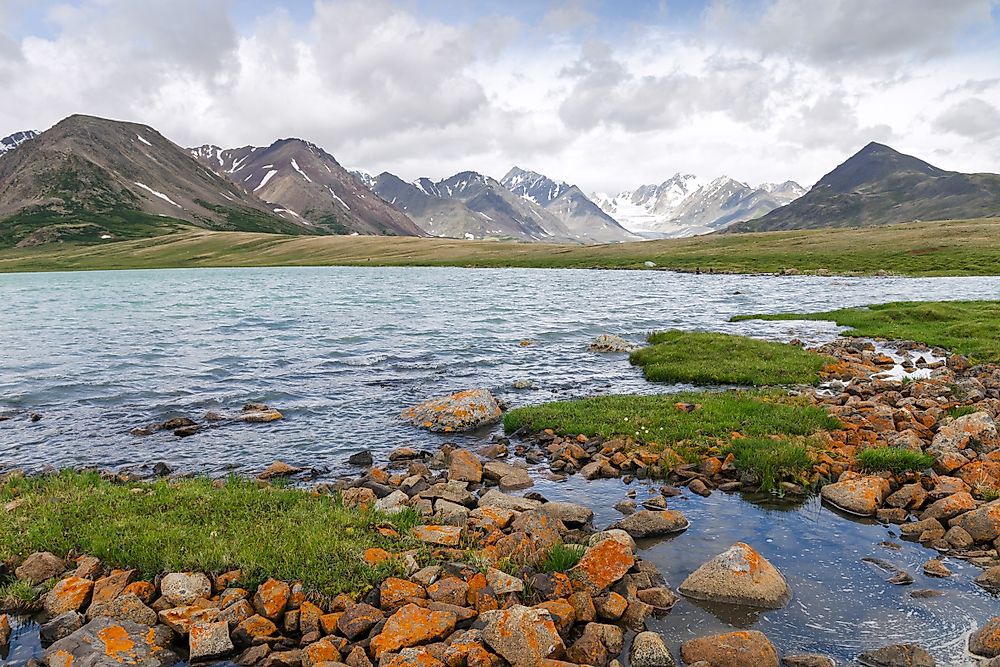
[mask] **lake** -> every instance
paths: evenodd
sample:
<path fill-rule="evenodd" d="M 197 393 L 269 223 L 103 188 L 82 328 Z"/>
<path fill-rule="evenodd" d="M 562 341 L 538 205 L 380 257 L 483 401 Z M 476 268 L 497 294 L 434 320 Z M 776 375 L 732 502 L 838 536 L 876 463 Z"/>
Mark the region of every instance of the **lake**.
<path fill-rule="evenodd" d="M 1000 278 L 840 278 L 700 275 L 645 271 L 415 269 L 411 268 L 268 268 L 0 275 L 4 315 L 0 322 L 0 414 L 11 418 L 0 423 L 0 468 L 93 465 L 148 473 L 161 460 L 180 470 L 217 475 L 232 471 L 255 473 L 278 457 L 294 465 L 318 467 L 331 477 L 356 472 L 344 463 L 350 453 L 370 448 L 377 457 L 402 444 L 432 449 L 447 441 L 473 445 L 500 432 L 497 427 L 461 436 L 440 436 L 416 430 L 396 419 L 402 409 L 427 397 L 484 385 L 512 406 L 610 392 L 659 392 L 680 388 L 648 384 L 624 356 L 588 353 L 587 343 L 601 333 L 615 333 L 639 343 L 647 332 L 663 328 L 706 329 L 813 342 L 833 339 L 838 327 L 824 322 L 727 322 L 738 313 L 818 310 L 904 299 L 1000 298 Z M 971 664 L 963 649 L 966 633 L 997 611 L 998 601 L 970 583 L 976 570 L 950 559 L 956 578 L 928 580 L 918 568 L 933 552 L 905 542 L 897 553 L 879 545 L 896 537 L 893 528 L 842 517 L 811 500 L 800 506 L 715 493 L 708 498 L 671 499 L 671 507 L 685 511 L 693 526 L 681 535 L 640 545 L 674 588 L 701 563 L 740 539 L 753 545 L 786 574 L 795 595 L 786 609 L 755 614 L 681 600 L 669 615 L 649 622 L 675 646 L 689 637 L 732 628 L 761 628 L 782 650 L 816 650 L 847 660 L 861 650 L 896 642 L 918 642 L 933 650 L 941 665 Z M 165 431 L 144 438 L 128 435 L 134 427 L 183 414 L 198 419 L 207 411 L 235 413 L 245 401 L 265 401 L 287 417 L 272 424 L 230 425 L 181 439 Z M 610 507 L 627 492 L 621 480 L 553 482 L 540 476 L 536 489 L 550 498 L 590 503 L 602 528 L 619 517 Z M 893 587 L 859 559 L 872 555 L 898 563 L 918 578 L 915 587 Z M 19 630 L 10 659 L 16 665 L 39 651 L 34 625 Z M 945 595 L 928 599 L 911 598 L 914 588 L 933 588 Z M 533 389 L 515 390 L 516 380 L 532 381 Z M 650 490 L 636 484 L 640 499 Z"/>

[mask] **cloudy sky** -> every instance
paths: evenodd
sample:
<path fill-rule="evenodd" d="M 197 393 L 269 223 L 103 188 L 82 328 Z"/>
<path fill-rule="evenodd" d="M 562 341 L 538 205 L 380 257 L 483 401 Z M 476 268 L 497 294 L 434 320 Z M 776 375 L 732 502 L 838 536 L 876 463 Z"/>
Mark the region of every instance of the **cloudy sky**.
<path fill-rule="evenodd" d="M 280 137 L 299 136 L 323 146 L 348 167 L 438 178 L 469 168 L 500 177 L 514 164 L 576 183 L 588 190 L 614 191 L 665 179 L 677 171 L 709 177 L 725 174 L 753 183 L 790 179 L 809 185 L 869 141 L 881 141 L 949 169 L 1000 172 L 1000 3 L 992 0 L 600 0 L 476 2 L 449 0 L 0 0 L 0 136 L 22 129 L 45 129 L 72 112 L 145 122 L 181 145 L 265 145 Z"/>

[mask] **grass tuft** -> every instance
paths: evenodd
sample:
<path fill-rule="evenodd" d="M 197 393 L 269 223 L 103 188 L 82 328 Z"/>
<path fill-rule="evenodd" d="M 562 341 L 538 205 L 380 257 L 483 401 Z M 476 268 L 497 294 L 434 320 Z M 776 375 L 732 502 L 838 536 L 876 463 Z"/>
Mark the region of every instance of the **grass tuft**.
<path fill-rule="evenodd" d="M 808 404 L 806 400 L 790 397 L 780 391 L 733 391 L 729 392 L 695 392 L 646 396 L 636 395 L 619 395 L 603 396 L 517 408 L 504 414 L 504 428 L 509 433 L 524 428 L 533 433 L 551 429 L 562 435 L 584 434 L 589 437 L 632 437 L 656 449 L 656 445 L 669 446 L 683 442 L 701 443 L 730 438 L 734 432 L 751 437 L 774 435 L 810 435 L 818 431 L 839 428 L 839 422 L 819 407 Z M 702 405 L 691 413 L 680 410 L 674 406 L 679 402 Z"/>
<path fill-rule="evenodd" d="M 630 357 L 631 364 L 641 366 L 647 380 L 662 382 L 687 382 L 697 384 L 724 384 L 748 386 L 765 386 L 791 384 L 817 384 L 820 379 L 819 370 L 833 359 L 791 345 L 726 334 L 672 330 L 653 334 L 649 338 L 650 346 L 634 351 Z"/>
<path fill-rule="evenodd" d="M 582 545 L 557 543 L 548 550 L 540 564 L 541 571 L 546 572 L 566 572 L 576 565 L 582 558 L 585 552 L 585 548 Z"/>
<path fill-rule="evenodd" d="M 865 448 L 857 456 L 858 462 L 862 469 L 871 472 L 889 471 L 895 473 L 923 470 L 933 465 L 934 461 L 932 456 L 920 452 L 894 447 Z"/>
<path fill-rule="evenodd" d="M 6 479 L 0 486 L 0 504 L 18 498 L 24 501 L 11 513 L 4 515 L 0 536 L 0 559 L 11 564 L 35 551 L 48 550 L 61 555 L 73 550 L 98 557 L 109 566 L 137 568 L 145 579 L 162 572 L 192 570 L 218 572 L 241 567 L 246 585 L 254 586 L 270 576 L 288 580 L 300 580 L 311 589 L 324 594 L 366 590 L 402 567 L 395 559 L 377 569 L 369 566 L 360 558 L 366 548 L 380 547 L 392 552 L 421 547 L 407 532 L 419 519 L 413 509 L 391 517 L 373 511 L 345 508 L 335 496 L 313 496 L 299 489 L 258 487 L 253 481 L 233 478 L 220 488 L 214 488 L 211 480 L 199 479 L 127 484 L 107 482 L 94 473 L 65 472 L 50 476 Z M 377 532 L 380 525 L 395 528 L 401 537 L 386 537 Z"/>
<path fill-rule="evenodd" d="M 1000 362 L 1000 329 L 995 325 L 1000 319 L 1000 301 L 947 301 L 943 302 L 898 302 L 875 305 L 864 308 L 851 308 L 819 313 L 752 315 L 734 317 L 734 321 L 754 319 L 771 320 L 828 320 L 850 328 L 845 334 L 853 336 L 915 341 L 942 348 L 968 356 L 975 362 Z"/>
<path fill-rule="evenodd" d="M 37 587 L 26 581 L 16 579 L 0 586 L 0 609 L 15 612 L 30 612 L 40 608 L 40 598 L 43 592 L 52 586 L 46 585 Z"/>
<path fill-rule="evenodd" d="M 805 444 L 799 442 L 766 438 L 747 438 L 734 440 L 728 450 L 734 455 L 735 465 L 738 470 L 750 473 L 756 478 L 760 490 L 767 492 L 776 490 L 783 480 L 794 480 L 801 481 L 807 474 L 811 468 L 813 461 Z"/>
<path fill-rule="evenodd" d="M 948 413 L 954 420 L 964 416 L 978 412 L 979 410 L 976 406 L 970 405 L 966 405 L 964 406 L 957 406 L 949 410 Z"/>

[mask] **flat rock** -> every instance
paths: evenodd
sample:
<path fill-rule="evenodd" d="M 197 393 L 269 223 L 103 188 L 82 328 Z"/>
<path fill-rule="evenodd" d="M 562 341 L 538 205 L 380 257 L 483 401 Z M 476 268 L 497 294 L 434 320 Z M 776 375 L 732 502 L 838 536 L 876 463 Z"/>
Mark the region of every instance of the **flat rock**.
<path fill-rule="evenodd" d="M 679 591 L 685 596 L 700 600 L 738 604 L 762 608 L 775 609 L 785 606 L 791 597 L 791 591 L 785 579 L 773 565 L 746 543 L 736 543 L 726 551 L 702 565 L 681 584 Z"/>
<path fill-rule="evenodd" d="M 456 449 L 451 452 L 448 476 L 450 480 L 457 480 L 466 482 L 477 483 L 481 482 L 483 477 L 483 466 L 478 457 L 470 451 L 462 449 Z"/>
<path fill-rule="evenodd" d="M 390 616 L 380 632 L 371 642 L 371 650 L 375 658 L 379 658 L 385 653 L 443 639 L 454 631 L 457 619 L 454 613 L 426 609 L 414 604 L 407 604 Z"/>
<path fill-rule="evenodd" d="M 551 516 L 558 519 L 568 526 L 577 527 L 588 525 L 593 519 L 594 514 L 592 510 L 582 505 L 566 502 L 549 502 L 544 504 L 540 507 L 540 511 Z"/>
<path fill-rule="evenodd" d="M 470 430 L 498 422 L 503 414 L 496 400 L 487 389 L 479 388 L 459 392 L 447 396 L 430 399 L 406 410 L 401 414 L 401 418 L 416 426 L 435 432 L 453 432 Z"/>
<path fill-rule="evenodd" d="M 865 652 L 858 656 L 858 662 L 867 667 L 935 667 L 935 662 L 933 658 L 926 650 L 919 646 L 911 644 L 901 644 L 888 646 L 872 651 Z"/>
<path fill-rule="evenodd" d="M 681 647 L 681 657 L 687 665 L 703 661 L 714 667 L 779 667 L 777 652 L 767 637 L 759 631 L 739 631 L 697 638 L 683 643 Z"/>
<path fill-rule="evenodd" d="M 613 527 L 623 530 L 634 538 L 651 537 L 685 531 L 689 524 L 688 520 L 681 512 L 672 510 L 662 510 L 658 511 L 644 509 L 628 516 L 617 522 Z"/>
<path fill-rule="evenodd" d="M 821 491 L 821 498 L 838 508 L 849 513 L 864 516 L 873 516 L 889 493 L 890 487 L 888 480 L 878 477 L 862 477 L 838 482 L 824 486 Z"/>
<path fill-rule="evenodd" d="M 78 630 L 51 645 L 44 654 L 48 667 L 69 667 L 73 666 L 100 667 L 120 667 L 124 664 L 139 665 L 146 667 L 165 667 L 177 663 L 180 659 L 169 648 L 174 633 L 162 625 L 151 628 L 127 621 L 118 621 L 107 618 L 98 618 L 91 621 Z"/>
<path fill-rule="evenodd" d="M 460 544 L 462 532 L 462 528 L 456 526 L 434 525 L 421 525 L 413 527 L 412 532 L 413 537 L 422 542 L 434 545 L 455 547 Z"/>
<path fill-rule="evenodd" d="M 827 656 L 815 654 L 796 654 L 794 655 L 785 655 L 782 659 L 782 664 L 786 667 L 836 667 L 835 661 Z"/>
<path fill-rule="evenodd" d="M 483 508 L 496 508 L 518 512 L 538 509 L 543 505 L 540 501 L 506 494 L 496 489 L 490 489 L 478 500 L 478 507 Z"/>

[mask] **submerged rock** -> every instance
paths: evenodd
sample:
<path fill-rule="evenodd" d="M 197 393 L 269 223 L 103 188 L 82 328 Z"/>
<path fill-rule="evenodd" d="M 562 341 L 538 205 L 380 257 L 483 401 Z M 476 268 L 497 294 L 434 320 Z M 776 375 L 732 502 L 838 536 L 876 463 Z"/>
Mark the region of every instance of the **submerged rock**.
<path fill-rule="evenodd" d="M 935 662 L 933 658 L 926 650 L 919 646 L 910 644 L 888 646 L 872 651 L 865 652 L 858 656 L 858 662 L 867 667 L 935 667 Z"/>
<path fill-rule="evenodd" d="M 749 545 L 742 543 L 736 543 L 726 551 L 702 565 L 686 579 L 678 589 L 682 594 L 693 599 L 744 605 L 763 608 L 776 609 L 785 606 L 791 597 L 791 591 L 785 579 L 775 567 Z"/>
<path fill-rule="evenodd" d="M 613 353 L 630 352 L 637 347 L 619 336 L 610 334 L 602 334 L 593 340 L 588 347 L 588 350 L 594 352 L 609 352 Z"/>
<path fill-rule="evenodd" d="M 448 396 L 430 399 L 406 410 L 401 414 L 401 418 L 419 427 L 435 432 L 449 432 L 464 431 L 495 423 L 501 419 L 502 411 L 496 400 L 487 389 L 480 388 L 458 392 Z"/>

